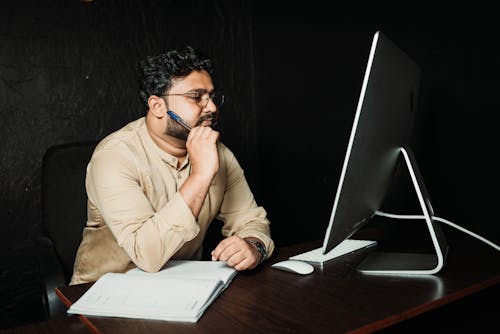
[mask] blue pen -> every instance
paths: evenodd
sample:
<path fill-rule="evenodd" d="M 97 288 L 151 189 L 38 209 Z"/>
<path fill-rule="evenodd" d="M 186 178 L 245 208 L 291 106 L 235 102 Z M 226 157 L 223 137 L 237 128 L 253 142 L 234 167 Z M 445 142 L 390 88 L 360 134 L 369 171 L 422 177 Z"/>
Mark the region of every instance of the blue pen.
<path fill-rule="evenodd" d="M 179 124 L 185 128 L 189 131 L 191 130 L 191 127 L 178 115 L 174 112 L 168 109 L 167 114 Z"/>

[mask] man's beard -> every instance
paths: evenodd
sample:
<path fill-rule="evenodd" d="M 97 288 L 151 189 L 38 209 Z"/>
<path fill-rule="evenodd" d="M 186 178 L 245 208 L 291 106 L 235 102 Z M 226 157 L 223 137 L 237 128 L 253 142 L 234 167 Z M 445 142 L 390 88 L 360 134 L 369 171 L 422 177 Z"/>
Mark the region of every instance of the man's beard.
<path fill-rule="evenodd" d="M 189 130 L 188 130 L 179 124 L 174 120 L 170 118 L 167 118 L 167 122 L 165 131 L 165 135 L 168 135 L 172 137 L 186 141 L 189 134 Z M 200 126 L 204 121 L 211 120 L 210 128 L 214 129 L 216 128 L 218 120 L 218 112 L 214 112 L 207 115 L 200 117 L 195 126 Z"/>

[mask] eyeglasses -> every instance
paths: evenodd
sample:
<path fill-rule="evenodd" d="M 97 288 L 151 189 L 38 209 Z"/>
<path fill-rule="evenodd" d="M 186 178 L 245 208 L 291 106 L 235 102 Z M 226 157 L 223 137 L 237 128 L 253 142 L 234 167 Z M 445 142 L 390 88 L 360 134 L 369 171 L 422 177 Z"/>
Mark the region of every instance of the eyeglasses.
<path fill-rule="evenodd" d="M 175 94 L 166 94 L 162 96 L 182 96 L 187 98 L 191 100 L 197 104 L 201 109 L 205 108 L 208 104 L 211 99 L 215 105 L 219 108 L 224 104 L 224 94 L 217 94 L 213 92 L 208 93 L 206 90 L 197 90 L 191 92 Z"/>

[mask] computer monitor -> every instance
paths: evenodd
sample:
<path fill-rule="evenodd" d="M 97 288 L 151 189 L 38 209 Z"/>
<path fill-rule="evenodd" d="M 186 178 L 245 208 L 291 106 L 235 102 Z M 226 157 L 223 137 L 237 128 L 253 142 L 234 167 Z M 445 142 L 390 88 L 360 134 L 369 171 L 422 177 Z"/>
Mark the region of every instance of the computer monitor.
<path fill-rule="evenodd" d="M 386 274 L 434 274 L 442 268 L 447 248 L 445 239 L 438 225 L 432 221 L 433 212 L 427 192 L 413 155 L 409 147 L 417 106 L 420 75 L 420 68 L 412 59 L 378 30 L 374 35 L 358 103 L 329 223 L 325 235 L 322 247 L 290 258 L 323 265 L 323 264 L 342 255 L 364 248 L 376 245 L 376 241 L 348 239 L 375 216 L 382 205 L 394 176 L 399 159 L 403 159 L 407 167 L 432 239 L 436 254 L 403 254 L 399 253 L 385 254 L 370 252 L 359 268 L 362 272 Z"/>

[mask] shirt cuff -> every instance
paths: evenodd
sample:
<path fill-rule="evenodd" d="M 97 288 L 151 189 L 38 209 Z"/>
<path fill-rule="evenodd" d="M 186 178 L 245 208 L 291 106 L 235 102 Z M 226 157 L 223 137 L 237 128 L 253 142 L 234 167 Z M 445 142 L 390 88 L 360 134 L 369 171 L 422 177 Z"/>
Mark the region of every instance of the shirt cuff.
<path fill-rule="evenodd" d="M 198 235 L 200 228 L 195 219 L 190 208 L 188 206 L 178 191 L 167 204 L 156 213 L 160 218 L 162 232 L 166 232 L 164 229 L 172 230 L 179 233 L 185 241 L 189 241 L 193 239 Z"/>

